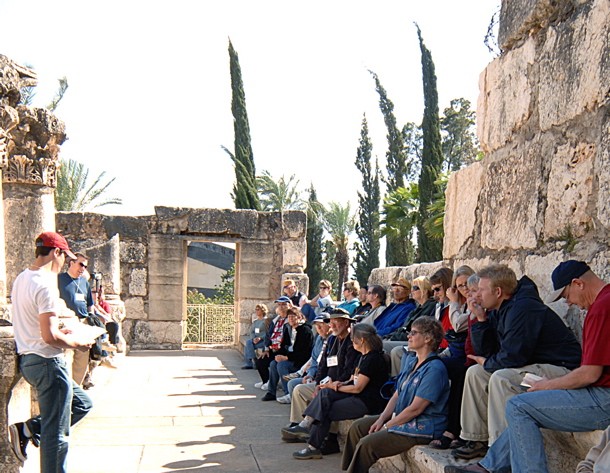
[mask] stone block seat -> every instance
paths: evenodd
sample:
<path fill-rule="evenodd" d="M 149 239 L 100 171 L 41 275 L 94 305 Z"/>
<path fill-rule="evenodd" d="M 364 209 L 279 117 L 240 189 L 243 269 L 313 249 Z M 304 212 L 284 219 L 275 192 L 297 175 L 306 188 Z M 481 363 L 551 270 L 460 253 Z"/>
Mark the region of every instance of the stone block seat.
<path fill-rule="evenodd" d="M 590 448 L 600 441 L 602 431 L 598 431 L 579 433 L 559 432 L 543 429 L 543 435 L 549 470 L 554 473 L 573 473 L 576 469 L 577 463 L 584 459 Z M 444 473 L 444 467 L 448 465 L 468 464 L 477 460 L 457 460 L 452 457 L 450 450 L 439 450 L 424 446 L 418 446 L 405 453 L 381 459 L 370 469 L 371 473 Z M 342 448 L 345 442 L 346 435 L 354 420 L 339 421 L 339 442 Z"/>

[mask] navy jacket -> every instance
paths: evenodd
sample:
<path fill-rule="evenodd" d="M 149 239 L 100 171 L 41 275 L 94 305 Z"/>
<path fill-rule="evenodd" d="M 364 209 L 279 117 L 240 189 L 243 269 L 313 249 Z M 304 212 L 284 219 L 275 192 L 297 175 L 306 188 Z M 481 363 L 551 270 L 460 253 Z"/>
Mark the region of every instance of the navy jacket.
<path fill-rule="evenodd" d="M 404 302 L 400 303 L 392 303 L 375 319 L 374 324 L 377 330 L 377 334 L 381 337 L 388 335 L 402 326 L 408 316 L 417 306 L 416 302 L 412 299 L 408 299 Z"/>
<path fill-rule="evenodd" d="M 484 365 L 485 371 L 492 372 L 505 368 L 514 368 L 536 363 L 557 365 L 570 369 L 578 368 L 581 358 L 581 347 L 574 335 L 555 312 L 543 303 L 539 296 L 537 285 L 525 275 L 519 282 L 514 295 L 509 299 L 504 301 L 499 309 L 492 311 L 485 322 L 475 322 L 471 328 L 471 340 L 476 353 L 487 358 Z"/>

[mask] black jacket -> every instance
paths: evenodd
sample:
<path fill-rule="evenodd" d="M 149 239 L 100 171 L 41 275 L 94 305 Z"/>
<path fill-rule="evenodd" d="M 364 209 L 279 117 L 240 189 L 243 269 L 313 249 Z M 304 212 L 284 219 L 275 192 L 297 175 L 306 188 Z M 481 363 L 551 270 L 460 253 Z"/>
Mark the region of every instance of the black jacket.
<path fill-rule="evenodd" d="M 336 336 L 332 335 L 328 338 L 327 347 L 318 366 L 318 370 L 315 379 L 316 385 L 327 376 L 331 377 L 333 381 L 347 381 L 353 373 L 356 366 L 356 360 L 361 354 L 354 349 L 349 333 L 345 339 L 339 340 Z M 328 357 L 338 355 L 338 366 L 328 367 L 327 362 Z"/>
<path fill-rule="evenodd" d="M 307 362 L 311 356 L 314 340 L 313 334 L 311 328 L 308 324 L 302 324 L 291 330 L 296 330 L 296 336 L 292 352 L 288 350 L 291 344 L 291 337 L 288 322 L 284 326 L 282 342 L 280 350 L 276 351 L 274 355 L 283 355 L 287 356 L 289 361 L 293 362 L 299 368 Z"/>
<path fill-rule="evenodd" d="M 505 368 L 514 368 L 536 363 L 557 365 L 570 369 L 579 367 L 581 359 L 581 347 L 574 335 L 555 312 L 543 303 L 539 296 L 537 286 L 525 275 L 519 282 L 516 290 L 512 297 L 504 301 L 499 309 L 491 312 L 485 322 L 475 322 L 471 328 L 471 340 L 476 353 L 487 358 L 484 365 L 485 371 L 492 372 Z"/>

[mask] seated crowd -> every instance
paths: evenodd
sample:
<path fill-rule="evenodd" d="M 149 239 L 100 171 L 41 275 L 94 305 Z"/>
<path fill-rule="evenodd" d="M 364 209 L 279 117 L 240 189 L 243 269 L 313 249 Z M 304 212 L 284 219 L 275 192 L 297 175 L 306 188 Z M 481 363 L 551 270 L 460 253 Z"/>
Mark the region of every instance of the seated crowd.
<path fill-rule="evenodd" d="M 350 472 L 366 472 L 378 459 L 408 451 L 412 446 L 427 444 L 436 449 L 449 449 L 456 459 L 484 458 L 478 463 L 446 467 L 445 472 L 548 472 L 540 428 L 571 432 L 607 429 L 610 424 L 610 355 L 605 343 L 610 333 L 610 286 L 593 273 L 586 263 L 572 260 L 559 264 L 550 277 L 555 291 L 547 302 L 563 299 L 569 304 L 588 311 L 583 325 L 582 346 L 558 315 L 540 298 L 537 286 L 527 275 L 518 280 L 513 270 L 505 265 L 494 264 L 476 271 L 466 265 L 455 269 L 441 268 L 429 277 L 420 276 L 411 281 L 401 277 L 391 285 L 393 302 L 386 306 L 386 289 L 376 284 L 361 289 L 356 281 L 344 283 L 344 301 L 338 305 L 332 301 L 330 281 L 320 281 L 319 294 L 310 302 L 291 279 L 284 282 L 284 295 L 277 300 L 276 316 L 265 318 L 266 306 L 257 306 L 257 319 L 246 347 L 246 370 L 255 364 L 262 380 L 255 385 L 267 391 L 262 400 L 291 404 L 290 424 L 280 431 L 285 442 L 307 442 L 307 447 L 292 454 L 297 459 L 314 459 L 340 452 L 337 421 L 357 418 L 350 427 L 343 453 L 342 468 Z M 598 446 L 594 447 L 577 471 L 608 471 L 597 467 L 608 463 L 607 432 Z M 278 388 L 285 394 L 277 398 Z"/>

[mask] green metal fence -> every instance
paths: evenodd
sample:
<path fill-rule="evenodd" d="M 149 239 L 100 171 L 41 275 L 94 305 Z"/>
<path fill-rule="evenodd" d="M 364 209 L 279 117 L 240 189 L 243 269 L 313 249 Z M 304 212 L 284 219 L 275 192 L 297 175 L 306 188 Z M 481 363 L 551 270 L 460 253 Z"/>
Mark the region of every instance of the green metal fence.
<path fill-rule="evenodd" d="M 185 337 L 182 343 L 234 344 L 235 340 L 235 326 L 234 305 L 189 305 L 187 307 L 187 328 Z"/>

